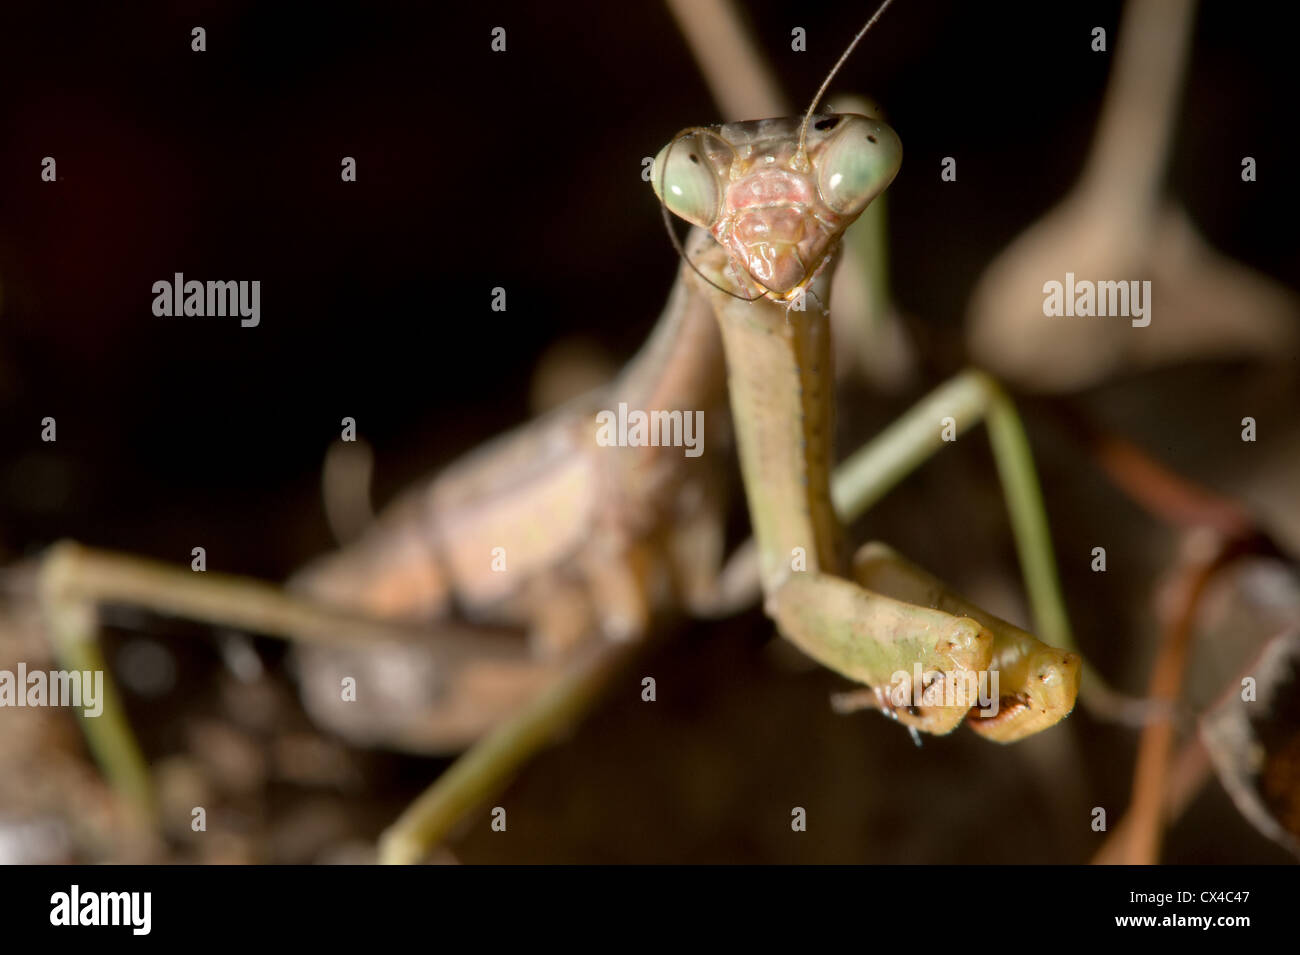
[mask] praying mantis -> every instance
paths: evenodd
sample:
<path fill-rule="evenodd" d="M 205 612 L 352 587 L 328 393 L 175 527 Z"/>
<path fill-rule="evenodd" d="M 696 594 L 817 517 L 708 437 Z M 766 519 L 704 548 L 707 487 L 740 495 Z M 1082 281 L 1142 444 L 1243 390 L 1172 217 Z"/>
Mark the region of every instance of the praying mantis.
<path fill-rule="evenodd" d="M 726 379 L 756 543 L 757 574 L 766 610 L 782 633 L 816 660 L 869 689 L 862 700 L 913 730 L 943 734 L 966 722 L 989 739 L 1012 741 L 1045 729 L 1069 714 L 1078 691 L 1080 661 L 958 599 L 932 578 L 876 544 L 844 561 L 832 475 L 833 384 L 826 301 L 840 235 L 898 172 L 902 145 L 882 121 L 864 116 L 815 113 L 820 94 L 803 117 L 691 129 L 662 150 L 650 178 L 667 209 L 695 225 L 664 314 L 646 346 L 615 382 L 490 445 L 397 501 L 358 543 L 307 568 L 290 583 L 297 599 L 234 580 L 185 581 L 185 574 L 64 545 L 48 557 L 42 582 L 50 625 L 67 660 L 86 650 L 94 604 L 115 601 L 148 603 L 179 613 L 301 640 L 303 698 L 315 719 L 359 740 L 425 751 L 449 751 L 488 737 L 439 783 L 439 796 L 530 727 L 536 738 L 557 712 L 570 715 L 616 652 L 645 635 L 665 607 L 697 615 L 724 613 L 753 594 L 723 563 L 722 509 L 716 474 L 670 446 L 604 447 L 594 441 L 596 413 L 622 404 L 641 409 L 702 409 L 707 423 L 722 415 Z M 895 703 L 887 691 L 895 675 L 914 666 L 945 679 L 995 672 L 1002 678 L 998 714 L 983 720 L 966 705 Z M 338 691 L 340 678 L 368 682 L 365 669 L 378 641 L 407 655 L 407 666 L 429 677 L 410 699 L 359 718 Z M 529 642 L 476 638 L 449 625 L 423 641 L 412 632 L 456 606 L 473 620 L 526 626 Z M 396 862 L 417 859 L 435 832 L 417 805 L 386 841 L 385 856 Z M 987 380 L 966 376 L 934 399 L 947 409 L 988 398 Z M 889 443 L 922 457 L 938 439 L 932 434 Z M 938 423 L 928 406 L 905 424 Z"/>
<path fill-rule="evenodd" d="M 938 734 L 953 730 L 967 714 L 964 708 L 946 701 L 937 706 L 895 705 L 883 689 L 913 665 L 935 682 L 995 668 L 1012 679 L 1001 699 L 1008 708 L 987 721 L 972 718 L 971 727 L 993 739 L 1011 742 L 1054 724 L 1072 709 L 1078 688 L 1078 659 L 1024 634 L 999 640 L 963 607 L 906 603 L 867 589 L 874 550 L 859 551 L 853 563 L 856 583 L 843 575 L 840 532 L 830 493 L 833 386 L 828 309 L 805 307 L 808 295 L 825 304 L 829 269 L 844 231 L 892 181 L 902 162 L 902 144 L 893 130 L 880 120 L 849 114 L 813 115 L 837 68 L 833 69 L 802 119 L 770 120 L 686 130 L 661 151 L 655 162 L 654 185 L 666 208 L 713 236 L 683 276 L 710 300 L 721 328 L 744 482 L 759 550 L 765 610 L 785 636 L 822 664 L 875 690 L 874 704 L 910 728 Z M 884 10 L 886 2 L 856 36 L 840 60 L 841 65 Z"/>

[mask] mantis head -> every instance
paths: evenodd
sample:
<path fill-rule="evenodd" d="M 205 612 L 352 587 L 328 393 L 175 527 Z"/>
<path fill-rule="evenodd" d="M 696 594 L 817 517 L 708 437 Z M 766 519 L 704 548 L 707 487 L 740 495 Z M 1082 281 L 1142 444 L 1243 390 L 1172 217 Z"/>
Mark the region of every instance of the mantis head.
<path fill-rule="evenodd" d="M 811 122 L 795 117 L 690 128 L 677 135 L 655 158 L 651 178 L 657 195 L 667 210 L 708 232 L 726 249 L 734 265 L 754 282 L 765 297 L 789 301 L 809 283 L 837 246 L 839 237 L 877 195 L 886 189 L 899 170 L 903 150 L 898 136 L 884 121 L 846 113 L 817 115 Z"/>
<path fill-rule="evenodd" d="M 892 0 L 883 1 L 827 75 L 802 118 L 773 119 L 687 129 L 674 138 L 655 158 L 651 179 L 668 221 L 668 211 L 710 232 L 729 255 L 743 286 L 745 275 L 759 286 L 759 294 L 750 298 L 718 285 L 687 257 L 672 232 L 674 243 L 692 268 L 710 284 L 736 298 L 793 301 L 820 271 L 836 248 L 840 235 L 891 182 L 901 166 L 902 148 L 898 135 L 882 121 L 857 114 L 816 114 L 816 110 L 829 85 Z"/>

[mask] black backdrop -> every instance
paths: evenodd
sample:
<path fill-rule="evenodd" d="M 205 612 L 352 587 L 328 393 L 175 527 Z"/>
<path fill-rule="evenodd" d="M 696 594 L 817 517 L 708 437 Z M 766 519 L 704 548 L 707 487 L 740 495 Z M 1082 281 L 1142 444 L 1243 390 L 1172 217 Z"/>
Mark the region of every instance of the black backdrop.
<path fill-rule="evenodd" d="M 0 545 L 10 558 L 64 535 L 177 560 L 203 542 L 212 566 L 278 578 L 329 543 L 317 492 L 321 454 L 348 414 L 377 449 L 377 498 L 526 416 L 528 377 L 543 346 L 563 335 L 586 335 L 624 359 L 651 327 L 674 267 L 640 163 L 680 127 L 719 117 L 668 15 L 658 3 L 280 5 L 237 3 L 7 5 L 0 20 Z M 836 84 L 882 101 L 905 143 L 904 169 L 892 191 L 894 284 L 938 373 L 962 364 L 958 321 L 971 283 L 994 252 L 1062 194 L 1081 166 L 1111 58 L 1088 49 L 1090 27 L 1106 26 L 1113 49 L 1119 4 L 904 3 L 896 3 Z M 1294 223 L 1293 51 L 1271 4 L 1209 4 L 1200 12 L 1171 181 L 1214 246 L 1283 279 L 1300 274 Z M 793 102 L 805 103 L 871 5 L 765 1 L 747 4 L 751 23 Z M 232 319 L 158 319 L 151 314 L 151 284 L 180 270 L 193 278 L 262 280 L 262 326 L 244 330 Z M 1238 189 L 1240 156 L 1258 157 L 1261 183 Z M 941 156 L 960 156 L 959 182 L 940 186 L 937 167 Z M 489 288 L 508 287 L 509 312 L 489 311 Z M 39 420 L 56 416 L 58 444 L 39 442 Z M 339 182 L 343 155 L 358 158 L 359 182 Z M 507 27 L 507 54 L 489 51 L 489 29 Z M 57 158 L 59 182 L 40 182 L 40 159 Z M 791 27 L 808 29 L 808 52 L 790 52 Z M 208 52 L 190 52 L 190 28 L 206 27 Z"/>

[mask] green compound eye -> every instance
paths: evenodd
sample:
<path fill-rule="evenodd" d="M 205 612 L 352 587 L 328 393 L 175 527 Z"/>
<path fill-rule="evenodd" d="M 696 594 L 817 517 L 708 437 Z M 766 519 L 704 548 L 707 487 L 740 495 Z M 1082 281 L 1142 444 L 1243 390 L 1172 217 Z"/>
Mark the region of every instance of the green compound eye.
<path fill-rule="evenodd" d="M 675 140 L 663 148 L 655 158 L 652 169 L 652 184 L 656 193 L 671 212 L 697 226 L 708 228 L 716 221 L 720 210 L 721 191 L 715 165 L 721 149 L 730 154 L 730 147 L 717 137 L 705 132 L 692 132 Z"/>
<path fill-rule="evenodd" d="M 856 215 L 892 182 L 901 165 L 902 145 L 896 133 L 882 121 L 854 115 L 844 115 L 845 122 L 839 123 L 818 157 L 818 185 L 822 198 L 831 209 L 841 215 Z"/>

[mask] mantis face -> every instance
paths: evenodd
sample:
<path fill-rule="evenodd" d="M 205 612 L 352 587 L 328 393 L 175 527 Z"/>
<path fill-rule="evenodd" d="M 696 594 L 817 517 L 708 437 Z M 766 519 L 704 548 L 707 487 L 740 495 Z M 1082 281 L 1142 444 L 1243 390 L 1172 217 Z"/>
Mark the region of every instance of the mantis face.
<path fill-rule="evenodd" d="M 771 119 L 687 129 L 661 150 L 652 167 L 652 182 L 659 199 L 677 216 L 710 232 L 742 273 L 752 279 L 769 299 L 790 300 L 809 283 L 834 250 L 841 234 L 898 173 L 903 150 L 897 134 L 881 120 L 847 114 L 820 114 L 808 125 L 805 144 L 799 145 L 800 117 Z"/>

